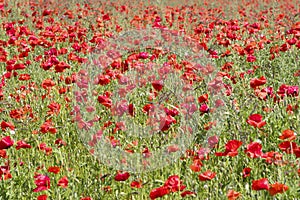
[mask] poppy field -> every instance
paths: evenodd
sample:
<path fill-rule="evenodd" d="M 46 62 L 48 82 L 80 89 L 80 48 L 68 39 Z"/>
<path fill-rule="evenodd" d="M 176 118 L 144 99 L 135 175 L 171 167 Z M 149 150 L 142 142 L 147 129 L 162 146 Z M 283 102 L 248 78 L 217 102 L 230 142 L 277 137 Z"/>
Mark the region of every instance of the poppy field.
<path fill-rule="evenodd" d="M 0 0 L 0 200 L 25 200 L 29 199 L 46 200 L 67 199 L 90 200 L 122 199 L 127 200 L 160 199 L 279 199 L 300 199 L 300 117 L 299 113 L 300 53 L 300 4 L 293 0 L 195 1 L 161 0 L 153 1 L 52 0 L 12 1 Z"/>

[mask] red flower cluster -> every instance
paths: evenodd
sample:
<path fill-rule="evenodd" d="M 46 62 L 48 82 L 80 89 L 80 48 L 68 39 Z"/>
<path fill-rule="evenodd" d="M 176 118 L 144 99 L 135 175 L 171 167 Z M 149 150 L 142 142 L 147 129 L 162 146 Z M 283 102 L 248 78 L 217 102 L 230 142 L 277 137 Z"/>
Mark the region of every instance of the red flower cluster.
<path fill-rule="evenodd" d="M 160 187 L 153 189 L 150 193 L 150 198 L 153 199 L 159 198 L 164 196 L 170 193 L 184 190 L 187 187 L 183 185 L 181 180 L 180 180 L 179 176 L 175 175 L 172 175 L 166 180 L 164 185 Z M 184 196 L 186 195 L 188 194 L 184 194 Z"/>
<path fill-rule="evenodd" d="M 260 179 L 252 181 L 252 190 L 267 190 L 271 196 L 273 196 L 279 193 L 282 193 L 288 190 L 288 186 L 285 185 L 277 182 L 273 184 L 270 185 L 267 178 L 264 178 Z"/>

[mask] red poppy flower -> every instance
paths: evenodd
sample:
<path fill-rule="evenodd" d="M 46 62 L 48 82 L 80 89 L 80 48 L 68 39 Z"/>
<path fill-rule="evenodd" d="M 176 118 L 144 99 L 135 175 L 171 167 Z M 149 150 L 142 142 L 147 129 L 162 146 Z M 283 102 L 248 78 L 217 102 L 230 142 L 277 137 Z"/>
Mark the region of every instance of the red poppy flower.
<path fill-rule="evenodd" d="M 40 130 L 42 133 L 45 133 L 49 132 L 53 134 L 54 134 L 58 131 L 57 130 L 54 126 L 53 128 L 53 125 L 51 118 L 50 120 L 47 120 L 41 125 Z"/>
<path fill-rule="evenodd" d="M 288 114 L 293 114 L 297 109 L 298 111 L 298 105 L 297 104 L 295 105 L 288 104 L 286 110 Z"/>
<path fill-rule="evenodd" d="M 300 76 L 300 70 L 299 70 L 295 72 L 294 75 L 296 77 Z M 299 43 L 300 45 L 300 42 Z"/>
<path fill-rule="evenodd" d="M 294 140 L 296 139 L 296 135 L 295 132 L 289 129 L 283 131 L 281 136 L 279 137 L 281 140 L 285 140 L 286 139 L 290 141 Z"/>
<path fill-rule="evenodd" d="M 115 177 L 113 178 L 117 181 L 126 181 L 130 176 L 131 175 L 127 172 L 123 173 L 117 173 Z"/>
<path fill-rule="evenodd" d="M 106 85 L 110 83 L 110 76 L 108 75 L 100 75 L 96 78 L 95 83 L 98 84 L 99 84 L 103 86 L 104 85 Z"/>
<path fill-rule="evenodd" d="M 202 104 L 199 109 L 201 113 L 208 113 L 209 111 L 209 106 L 208 108 L 207 104 Z"/>
<path fill-rule="evenodd" d="M 152 85 L 155 90 L 160 91 L 162 90 L 164 85 L 162 80 L 154 80 L 156 81 L 152 81 Z"/>
<path fill-rule="evenodd" d="M 299 95 L 299 86 L 289 86 L 287 89 L 286 94 L 289 96 L 293 96 L 294 97 Z"/>
<path fill-rule="evenodd" d="M 234 200 L 240 197 L 242 195 L 240 193 L 233 190 L 229 190 L 227 193 L 227 196 L 228 200 Z"/>
<path fill-rule="evenodd" d="M 133 188 L 142 188 L 143 184 L 142 185 L 142 181 L 135 181 L 131 182 L 130 186 Z"/>
<path fill-rule="evenodd" d="M 52 14 L 53 10 L 46 10 L 48 9 L 44 10 L 42 13 L 42 16 L 46 16 L 51 15 L 51 12 Z"/>
<path fill-rule="evenodd" d="M 10 167 L 7 165 L 3 166 L 1 166 L 0 169 L 0 181 L 4 179 L 5 180 L 12 178 L 12 176 L 10 172 Z"/>
<path fill-rule="evenodd" d="M 3 158 L 7 158 L 6 150 L 2 149 L 0 149 L 0 157 Z"/>
<path fill-rule="evenodd" d="M 262 145 L 260 143 L 256 142 L 253 142 L 247 145 L 247 149 L 245 150 L 245 154 L 246 153 L 248 157 L 253 158 L 257 158 L 262 156 L 263 155 L 262 150 Z"/>
<path fill-rule="evenodd" d="M 52 148 L 51 147 L 47 147 L 46 143 L 41 143 L 38 148 L 39 148 L 39 150 L 43 151 L 47 154 L 45 155 L 50 155 L 52 152 Z"/>
<path fill-rule="evenodd" d="M 166 150 L 168 153 L 172 153 L 176 152 L 180 150 L 180 147 L 177 145 L 174 144 L 169 146 L 166 148 Z"/>
<path fill-rule="evenodd" d="M 169 177 L 166 181 L 164 185 L 164 187 L 167 187 L 168 188 L 170 192 L 176 192 L 180 190 L 180 191 L 184 190 L 186 186 L 182 185 L 182 181 L 180 180 L 179 176 L 175 175 L 173 175 Z"/>
<path fill-rule="evenodd" d="M 24 118 L 24 115 L 25 113 L 23 109 L 13 109 L 15 110 L 11 110 L 10 113 L 10 117 L 14 119 L 20 119 Z"/>
<path fill-rule="evenodd" d="M 250 62 L 255 62 L 256 61 L 256 57 L 255 56 L 250 54 L 250 55 L 247 56 L 247 61 Z"/>
<path fill-rule="evenodd" d="M 145 104 L 147 105 L 143 106 L 143 112 L 146 112 L 148 115 L 150 112 L 150 111 L 154 110 L 155 106 L 152 104 Z"/>
<path fill-rule="evenodd" d="M 8 149 L 9 147 L 13 146 L 14 142 L 11 138 L 10 136 L 7 136 L 3 138 L 0 140 L 0 150 L 4 149 Z"/>
<path fill-rule="evenodd" d="M 199 175 L 199 177 L 200 181 L 204 181 L 211 180 L 216 176 L 216 173 L 212 172 L 209 170 Z"/>
<path fill-rule="evenodd" d="M 59 148 L 63 146 L 66 146 L 67 145 L 65 141 L 64 142 L 61 138 L 57 138 L 59 139 L 56 139 L 55 143 L 58 147 Z"/>
<path fill-rule="evenodd" d="M 142 154 L 144 158 L 148 158 L 152 156 L 152 154 L 149 149 L 148 147 L 145 147 L 143 151 L 142 150 Z"/>
<path fill-rule="evenodd" d="M 133 104 L 129 104 L 128 107 L 128 113 L 132 116 L 134 116 L 135 109 Z"/>
<path fill-rule="evenodd" d="M 138 58 L 143 59 L 147 59 L 149 56 L 148 52 L 141 52 L 138 54 Z"/>
<path fill-rule="evenodd" d="M 284 95 L 295 97 L 299 95 L 299 86 L 291 86 L 283 84 L 279 87 L 277 94 L 281 96 L 282 97 L 286 96 Z"/>
<path fill-rule="evenodd" d="M 274 96 L 273 92 L 273 88 L 271 87 L 265 87 L 267 88 L 263 88 L 260 92 L 264 93 L 265 94 L 265 98 L 262 99 L 266 99 L 266 97 L 273 97 Z"/>
<path fill-rule="evenodd" d="M 253 114 L 249 116 L 247 120 L 247 123 L 252 126 L 256 128 L 260 128 L 264 126 L 265 124 L 266 126 L 266 122 L 264 121 L 262 121 L 262 116 L 259 114 Z"/>
<path fill-rule="evenodd" d="M 38 192 L 42 191 L 47 190 L 50 188 L 50 178 L 48 176 L 40 174 L 38 174 L 34 176 L 35 181 L 33 182 L 35 183 L 37 187 L 32 191 L 34 192 Z"/>
<path fill-rule="evenodd" d="M 51 115 L 55 114 L 53 115 L 58 115 L 60 111 L 61 105 L 59 103 L 55 102 L 51 102 L 48 106 L 48 108 L 51 110 L 47 112 L 47 114 Z"/>
<path fill-rule="evenodd" d="M 58 182 L 57 186 L 61 186 L 63 188 L 67 188 L 68 184 L 68 178 L 65 176 L 61 178 Z"/>
<path fill-rule="evenodd" d="M 265 100 L 266 100 L 268 96 L 268 94 L 264 89 L 260 90 L 261 89 L 255 89 L 255 91 L 254 91 L 256 96 L 260 98 L 258 99 Z"/>
<path fill-rule="evenodd" d="M 19 80 L 22 81 L 30 80 L 30 78 L 31 78 L 29 74 L 20 74 L 19 76 Z"/>
<path fill-rule="evenodd" d="M 198 96 L 198 101 L 200 104 L 206 102 L 208 102 L 208 94 L 205 94 L 201 95 L 199 98 Z"/>
<path fill-rule="evenodd" d="M 289 189 L 288 186 L 287 186 L 283 184 L 277 183 L 276 181 L 276 183 L 271 185 L 269 189 L 269 191 L 268 189 L 270 195 L 273 196 L 279 193 L 283 193 Z"/>
<path fill-rule="evenodd" d="M 199 172 L 200 171 L 203 164 L 202 163 L 200 159 L 194 159 L 193 162 L 194 163 L 190 165 L 190 169 L 195 172 Z"/>
<path fill-rule="evenodd" d="M 183 198 L 187 196 L 196 195 L 196 193 L 191 191 L 187 191 L 189 190 L 185 191 L 181 193 L 181 197 L 183 197 Z"/>
<path fill-rule="evenodd" d="M 49 167 L 47 171 L 50 172 L 55 173 L 53 174 L 58 174 L 60 171 L 60 167 L 54 166 L 50 167 Z"/>
<path fill-rule="evenodd" d="M 167 117 L 160 117 L 162 118 L 160 122 L 160 127 L 159 127 L 161 131 L 166 131 L 170 128 L 173 123 L 176 123 L 176 119 L 173 117 L 169 115 L 165 116 Z"/>
<path fill-rule="evenodd" d="M 2 131 L 5 131 L 7 127 L 8 128 L 11 130 L 14 130 L 15 128 L 13 124 L 9 122 L 3 121 L 1 123 L 1 127 Z"/>
<path fill-rule="evenodd" d="M 63 61 L 61 62 L 60 62 L 57 64 L 56 64 L 54 68 L 56 73 L 59 73 L 64 72 L 65 69 L 69 69 L 70 67 L 71 66 L 67 64 Z"/>
<path fill-rule="evenodd" d="M 238 150 L 237 152 L 238 148 L 242 145 L 242 142 L 237 140 L 231 140 L 227 142 L 225 146 L 225 152 L 216 152 L 215 155 L 218 156 L 229 156 L 233 157 L 237 155 L 238 155 Z"/>
<path fill-rule="evenodd" d="M 267 82 L 265 77 L 263 76 L 259 78 L 255 78 L 251 79 L 250 83 L 250 87 L 255 89 L 256 88 L 260 86 L 265 84 Z"/>
<path fill-rule="evenodd" d="M 209 156 L 210 150 L 211 149 L 207 148 L 200 147 L 197 152 L 197 158 L 201 160 L 209 160 Z"/>
<path fill-rule="evenodd" d="M 243 171 L 243 178 L 249 177 L 251 172 L 251 168 L 247 167 L 248 168 L 244 168 Z"/>
<path fill-rule="evenodd" d="M 268 180 L 267 178 L 263 178 L 258 180 L 253 180 L 252 183 L 252 190 L 269 190 L 269 185 Z"/>
<path fill-rule="evenodd" d="M 296 44 L 297 40 L 296 38 L 290 38 L 292 39 L 288 39 L 287 42 L 289 45 L 293 45 Z"/>
<path fill-rule="evenodd" d="M 26 66 L 24 64 L 20 63 L 16 64 L 13 66 L 14 71 L 15 70 L 21 70 L 26 68 Z"/>
<path fill-rule="evenodd" d="M 300 145 L 298 148 L 294 149 L 294 153 L 297 159 L 298 158 L 300 157 Z"/>
<path fill-rule="evenodd" d="M 210 136 L 208 139 L 208 143 L 210 148 L 213 148 L 218 144 L 219 140 L 218 136 L 214 135 L 216 136 Z"/>
<path fill-rule="evenodd" d="M 282 154 L 278 153 L 279 152 L 269 151 L 271 152 L 267 152 L 262 155 L 262 159 L 263 158 L 266 160 L 264 161 L 270 164 L 274 163 L 275 164 L 280 164 L 284 163 L 282 161 Z"/>
<path fill-rule="evenodd" d="M 179 116 L 179 110 L 175 108 L 173 109 L 164 108 L 164 110 L 167 115 L 171 115 L 173 117 L 177 116 L 178 114 Z"/>
<path fill-rule="evenodd" d="M 169 194 L 169 190 L 168 187 L 163 186 L 161 187 L 156 188 L 152 190 L 151 189 L 150 195 L 149 195 L 151 199 L 154 199 L 162 197 L 168 194 Z"/>
<path fill-rule="evenodd" d="M 51 80 L 53 79 L 45 79 L 42 83 L 42 85 L 41 85 L 44 89 L 48 90 L 52 88 L 51 87 L 55 86 L 55 82 L 53 81 Z"/>
<path fill-rule="evenodd" d="M 18 150 L 22 148 L 31 148 L 31 145 L 28 144 L 22 140 L 19 140 L 17 143 L 16 149 Z"/>
<path fill-rule="evenodd" d="M 105 95 L 102 95 L 98 96 L 98 102 L 104 106 L 108 108 L 110 108 L 112 105 L 112 100 L 108 97 Z"/>
<path fill-rule="evenodd" d="M 278 145 L 281 150 L 289 154 L 294 152 L 294 150 L 298 148 L 296 143 L 294 142 L 287 141 L 283 142 Z"/>
<path fill-rule="evenodd" d="M 47 200 L 47 197 L 49 197 L 45 194 L 41 195 L 40 194 L 37 198 L 37 200 Z"/>

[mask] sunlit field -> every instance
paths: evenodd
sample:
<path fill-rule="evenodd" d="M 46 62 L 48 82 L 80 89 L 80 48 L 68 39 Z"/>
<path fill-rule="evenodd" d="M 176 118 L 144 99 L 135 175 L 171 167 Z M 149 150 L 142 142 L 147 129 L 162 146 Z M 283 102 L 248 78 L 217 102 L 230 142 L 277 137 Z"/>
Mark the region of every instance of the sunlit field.
<path fill-rule="evenodd" d="M 134 1 L 58 0 L 0 1 L 0 200 L 60 200 L 73 199 L 84 200 L 205 199 L 213 200 L 224 199 L 295 200 L 300 198 L 300 117 L 299 113 L 300 53 L 300 3 L 292 0 L 268 1 L 249 0 L 233 1 L 218 0 L 212 1 Z"/>

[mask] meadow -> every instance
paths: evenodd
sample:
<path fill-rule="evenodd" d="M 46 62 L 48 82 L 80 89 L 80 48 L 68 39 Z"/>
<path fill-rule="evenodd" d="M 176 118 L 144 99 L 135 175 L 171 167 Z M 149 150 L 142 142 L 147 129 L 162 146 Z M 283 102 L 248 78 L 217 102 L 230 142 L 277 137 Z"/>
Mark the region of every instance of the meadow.
<path fill-rule="evenodd" d="M 300 44 L 300 3 L 293 0 L 189 1 L 136 1 L 54 0 L 10 1 L 0 0 L 0 200 L 56 200 L 60 199 L 97 200 L 123 199 L 128 200 L 161 199 L 230 199 L 287 200 L 300 199 L 300 122 L 299 108 Z"/>

